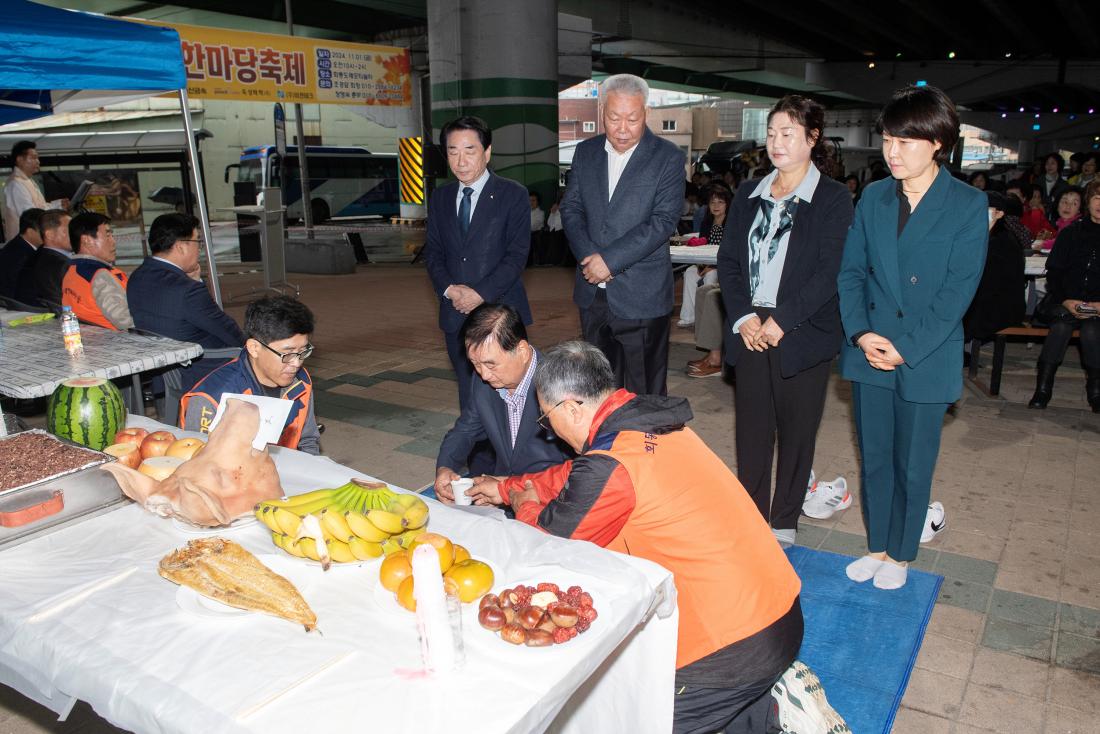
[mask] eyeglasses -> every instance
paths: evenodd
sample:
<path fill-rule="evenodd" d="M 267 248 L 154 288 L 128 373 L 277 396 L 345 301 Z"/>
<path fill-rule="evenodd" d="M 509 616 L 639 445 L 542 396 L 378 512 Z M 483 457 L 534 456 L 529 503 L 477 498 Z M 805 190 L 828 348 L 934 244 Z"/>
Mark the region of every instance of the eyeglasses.
<path fill-rule="evenodd" d="M 295 360 L 303 362 L 310 357 L 314 350 L 314 348 L 311 344 L 307 345 L 305 349 L 300 352 L 295 352 L 283 353 L 276 350 L 264 343 L 256 341 L 273 353 L 279 356 L 282 363 L 289 364 Z"/>
<path fill-rule="evenodd" d="M 583 401 L 567 398 L 558 402 L 554 406 L 538 417 L 537 422 L 541 427 L 547 430 L 552 430 L 547 417 L 555 410 L 563 404 L 570 401 L 574 402 L 578 405 L 583 405 Z"/>
<path fill-rule="evenodd" d="M 180 239 L 176 242 L 183 242 L 194 243 L 200 246 L 203 246 L 205 241 L 202 239 Z"/>

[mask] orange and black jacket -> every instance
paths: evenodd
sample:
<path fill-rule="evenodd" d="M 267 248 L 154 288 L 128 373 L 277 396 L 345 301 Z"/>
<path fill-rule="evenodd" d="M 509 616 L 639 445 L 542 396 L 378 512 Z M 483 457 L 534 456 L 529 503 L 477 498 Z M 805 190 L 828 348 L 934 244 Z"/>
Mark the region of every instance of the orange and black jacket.
<path fill-rule="evenodd" d="M 685 423 L 693 417 L 687 399 L 636 395 L 620 389 L 605 400 L 596 413 L 587 443 L 577 458 L 538 473 L 508 478 L 500 487 L 504 501 L 531 480 L 538 500 L 525 502 L 516 510 L 517 519 L 562 537 L 591 541 L 606 548 L 653 561 L 673 572 L 680 612 L 677 669 L 765 629 L 789 611 L 800 590 L 800 581 L 757 508 L 732 472 Z"/>
<path fill-rule="evenodd" d="M 246 353 L 210 373 L 182 397 L 180 404 L 180 428 L 208 433 L 223 394 L 265 395 L 264 390 L 253 372 Z M 300 367 L 294 382 L 289 386 L 280 390 L 280 397 L 293 403 L 278 445 L 316 455 L 320 454 L 319 433 L 314 411 L 311 379 L 304 367 Z"/>

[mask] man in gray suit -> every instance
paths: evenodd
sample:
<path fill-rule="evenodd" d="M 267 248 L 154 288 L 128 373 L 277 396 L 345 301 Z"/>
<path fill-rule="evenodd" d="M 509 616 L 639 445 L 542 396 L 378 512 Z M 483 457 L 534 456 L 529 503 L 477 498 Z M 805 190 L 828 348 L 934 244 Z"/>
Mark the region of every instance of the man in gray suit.
<path fill-rule="evenodd" d="M 578 264 L 573 300 L 579 306 L 584 338 L 601 349 L 609 359 L 619 384 L 636 394 L 666 394 L 669 326 L 669 315 L 673 305 L 673 279 L 667 239 L 675 232 L 684 196 L 685 156 L 674 144 L 655 135 L 646 127 L 647 83 L 637 76 L 624 74 L 608 77 L 602 84 L 604 134 L 582 142 L 576 147 L 569 184 L 560 207 L 564 229 Z"/>

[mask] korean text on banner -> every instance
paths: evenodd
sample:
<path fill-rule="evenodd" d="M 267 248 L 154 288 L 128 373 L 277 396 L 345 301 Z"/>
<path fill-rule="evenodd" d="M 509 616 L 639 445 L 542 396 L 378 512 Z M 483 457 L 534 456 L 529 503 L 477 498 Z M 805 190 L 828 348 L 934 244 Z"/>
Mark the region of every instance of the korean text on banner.
<path fill-rule="evenodd" d="M 410 106 L 411 102 L 410 62 L 407 50 L 402 48 L 361 44 L 178 24 L 167 24 L 179 31 L 189 93 L 192 98 L 356 105 Z"/>

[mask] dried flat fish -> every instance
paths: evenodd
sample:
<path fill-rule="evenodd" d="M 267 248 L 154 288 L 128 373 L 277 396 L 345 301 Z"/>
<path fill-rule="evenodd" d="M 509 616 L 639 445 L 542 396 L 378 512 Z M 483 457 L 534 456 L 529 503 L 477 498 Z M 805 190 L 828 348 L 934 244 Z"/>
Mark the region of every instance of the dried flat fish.
<path fill-rule="evenodd" d="M 307 632 L 316 628 L 316 615 L 292 583 L 269 569 L 251 553 L 236 543 L 219 537 L 191 540 L 185 548 L 175 550 L 159 562 L 159 573 L 166 579 L 193 589 L 200 594 L 232 607 L 272 615 L 302 624 Z"/>

